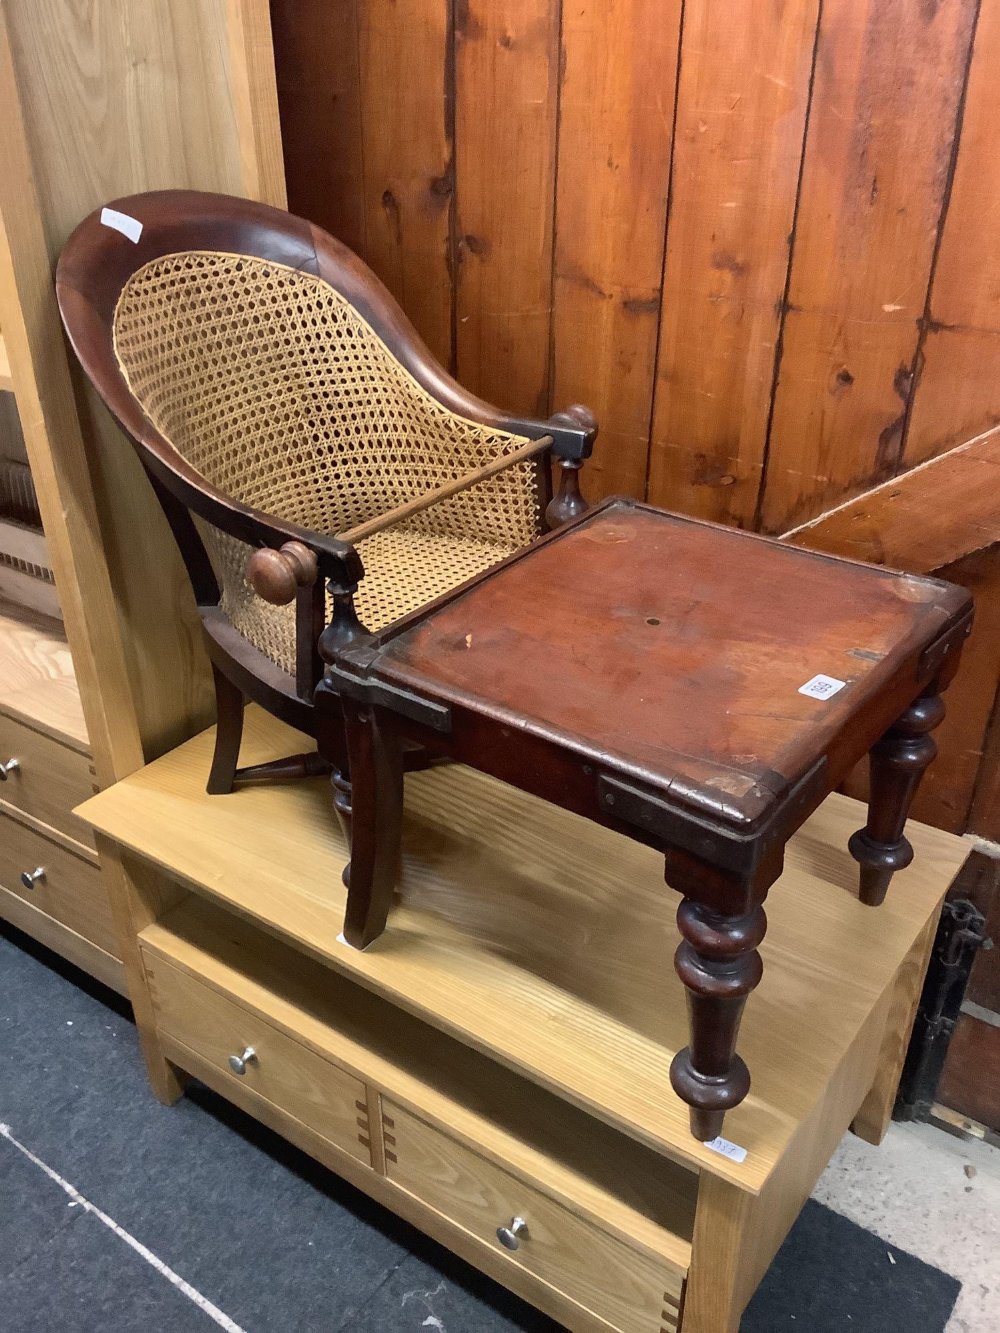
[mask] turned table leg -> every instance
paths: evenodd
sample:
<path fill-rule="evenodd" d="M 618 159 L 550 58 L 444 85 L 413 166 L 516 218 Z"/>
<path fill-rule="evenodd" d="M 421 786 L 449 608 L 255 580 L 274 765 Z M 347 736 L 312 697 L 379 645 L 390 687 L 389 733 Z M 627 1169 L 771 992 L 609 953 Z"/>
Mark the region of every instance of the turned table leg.
<path fill-rule="evenodd" d="M 860 865 L 860 900 L 867 905 L 877 906 L 883 902 L 894 872 L 907 867 L 913 859 L 913 849 L 903 833 L 911 803 L 923 775 L 937 753 L 937 745 L 929 733 L 943 720 L 945 708 L 935 682 L 906 709 L 897 721 L 873 747 L 870 753 L 870 796 L 867 825 L 852 836 L 849 843 L 850 852 Z"/>
<path fill-rule="evenodd" d="M 762 963 L 757 948 L 766 933 L 766 916 L 760 905 L 739 916 L 724 916 L 689 898 L 683 899 L 676 918 L 683 938 L 675 954 L 675 967 L 687 991 L 690 1020 L 690 1044 L 675 1055 L 670 1068 L 670 1081 L 676 1093 L 690 1106 L 691 1132 L 701 1142 L 712 1140 L 721 1132 L 725 1112 L 739 1104 L 749 1092 L 750 1076 L 745 1063 L 734 1051 L 746 998 L 762 978 Z"/>

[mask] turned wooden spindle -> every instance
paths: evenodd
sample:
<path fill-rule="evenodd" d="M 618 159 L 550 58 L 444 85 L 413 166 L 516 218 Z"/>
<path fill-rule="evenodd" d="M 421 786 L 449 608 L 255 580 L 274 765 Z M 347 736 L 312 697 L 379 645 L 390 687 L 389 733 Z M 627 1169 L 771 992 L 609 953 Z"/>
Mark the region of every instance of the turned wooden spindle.
<path fill-rule="evenodd" d="M 338 583 L 331 578 L 326 585 L 333 604 L 333 613 L 330 621 L 319 637 L 318 648 L 322 660 L 329 666 L 335 662 L 337 653 L 369 637 L 371 633 L 358 617 L 354 600 L 358 584 Z"/>
<path fill-rule="evenodd" d="M 584 460 L 580 458 L 566 458 L 558 457 L 559 474 L 557 491 L 546 507 L 545 522 L 548 529 L 552 530 L 585 513 L 591 507 L 580 490 L 580 472 Z M 588 455 L 597 433 L 597 422 L 592 412 L 582 404 L 575 404 L 552 416 L 546 424 L 555 429 L 568 426 L 576 430 L 583 430 L 590 437 L 586 449 Z"/>
<path fill-rule="evenodd" d="M 878 906 L 883 902 L 894 872 L 907 868 L 913 858 L 913 848 L 903 833 L 910 807 L 922 777 L 937 753 L 937 745 L 930 733 L 944 719 L 945 707 L 936 682 L 910 705 L 870 751 L 870 792 L 867 824 L 850 838 L 849 850 L 860 866 L 860 901 L 867 905 Z"/>
<path fill-rule="evenodd" d="M 256 551 L 248 558 L 245 571 L 247 580 L 254 592 L 264 600 L 275 605 L 283 605 L 293 601 L 298 588 L 309 586 L 316 580 L 318 568 L 316 554 L 302 543 L 294 540 L 286 543 L 278 550 L 265 547 Z"/>
<path fill-rule="evenodd" d="M 759 905 L 742 916 L 726 917 L 689 898 L 682 901 L 676 917 L 683 938 L 675 954 L 675 968 L 687 991 L 690 1020 L 690 1045 L 677 1053 L 670 1066 L 670 1081 L 677 1095 L 690 1106 L 691 1133 L 702 1143 L 720 1134 L 725 1113 L 743 1101 L 750 1088 L 750 1076 L 746 1064 L 734 1051 L 746 998 L 762 979 L 762 963 L 757 949 L 766 931 L 766 915 Z"/>
<path fill-rule="evenodd" d="M 554 529 L 586 512 L 590 506 L 580 491 L 579 476 L 583 461 L 572 459 L 559 459 L 558 464 L 560 469 L 558 490 L 545 509 L 545 521 L 549 530 Z"/>

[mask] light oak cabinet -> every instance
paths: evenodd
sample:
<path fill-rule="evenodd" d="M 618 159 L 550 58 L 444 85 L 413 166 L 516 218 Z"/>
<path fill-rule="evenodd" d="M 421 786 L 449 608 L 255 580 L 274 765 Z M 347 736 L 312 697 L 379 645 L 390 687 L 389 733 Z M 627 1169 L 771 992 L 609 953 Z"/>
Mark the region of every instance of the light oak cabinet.
<path fill-rule="evenodd" d="M 0 4 L 0 329 L 0 569 L 0 759 L 6 779 L 0 787 L 0 850 L 0 915 L 119 990 L 126 988 L 118 928 L 128 922 L 124 891 L 114 858 L 98 867 L 90 831 L 71 811 L 96 789 L 124 776 L 210 720 L 207 669 L 173 543 L 140 468 L 69 359 L 56 308 L 53 273 L 60 249 L 78 220 L 113 198 L 136 190 L 188 186 L 285 202 L 267 0 L 117 0 L 82 6 L 66 0 L 3 0 Z M 27 843 L 48 874 L 25 890 L 19 876 L 32 870 Z"/>
<path fill-rule="evenodd" d="M 885 1128 L 941 900 L 967 853 L 961 839 L 913 825 L 916 857 L 879 913 L 879 931 L 856 898 L 847 838 L 860 817 L 857 802 L 831 796 L 788 846 L 785 874 L 770 894 L 763 981 L 746 1013 L 739 1043 L 754 1074 L 751 1094 L 727 1119 L 730 1154 L 691 1139 L 686 1108 L 671 1091 L 666 1070 L 687 1033 L 684 995 L 669 963 L 677 943 L 673 900 L 651 850 L 458 765 L 407 776 L 407 833 L 401 894 L 384 935 L 363 953 L 342 943 L 344 847 L 324 778 L 209 797 L 203 791 L 214 739 L 210 729 L 87 802 L 81 812 L 124 868 L 138 956 L 133 994 L 152 1081 L 164 1101 L 180 1095 L 186 1075 L 196 1076 L 489 1275 L 579 1333 L 734 1333 L 744 1308 L 847 1127 L 877 1142 Z M 243 759 L 258 764 L 301 748 L 306 739 L 252 707 L 247 712 Z"/>

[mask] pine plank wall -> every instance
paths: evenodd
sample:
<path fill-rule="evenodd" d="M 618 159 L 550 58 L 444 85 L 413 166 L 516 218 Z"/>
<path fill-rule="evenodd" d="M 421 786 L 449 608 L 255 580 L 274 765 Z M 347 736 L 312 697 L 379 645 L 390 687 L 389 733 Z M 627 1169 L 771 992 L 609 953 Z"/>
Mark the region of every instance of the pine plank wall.
<path fill-rule="evenodd" d="M 366 259 L 401 302 L 429 346 L 465 385 L 508 409 L 542 415 L 580 400 L 597 412 L 602 435 L 583 477 L 589 497 L 619 492 L 720 521 L 777 534 L 1000 421 L 1000 113 L 993 74 L 1000 60 L 1000 0 L 271 0 L 290 207 L 329 229 Z M 992 547 L 946 571 L 978 594 L 979 623 L 941 732 L 942 754 L 920 800 L 919 815 L 950 829 L 1000 837 L 1000 725 L 993 725 L 1000 667 L 1000 552 Z"/>

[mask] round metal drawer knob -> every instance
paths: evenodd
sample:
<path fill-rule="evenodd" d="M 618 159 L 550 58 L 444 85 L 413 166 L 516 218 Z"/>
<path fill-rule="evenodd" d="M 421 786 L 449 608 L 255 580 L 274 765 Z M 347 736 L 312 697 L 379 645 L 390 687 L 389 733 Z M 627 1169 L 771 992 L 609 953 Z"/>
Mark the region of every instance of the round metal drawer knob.
<path fill-rule="evenodd" d="M 529 1238 L 528 1223 L 520 1216 L 513 1218 L 508 1226 L 498 1227 L 496 1234 L 499 1241 L 507 1250 L 516 1251 L 519 1247 L 520 1237 Z"/>
<path fill-rule="evenodd" d="M 44 880 L 45 876 L 45 868 L 40 866 L 30 871 L 26 870 L 21 872 L 20 879 L 23 886 L 27 889 L 32 889 L 37 882 Z"/>
<path fill-rule="evenodd" d="M 11 758 L 4 762 L 0 762 L 0 781 L 7 781 L 9 777 L 20 769 L 20 761 L 16 758 Z"/>
<path fill-rule="evenodd" d="M 247 1071 L 248 1065 L 256 1061 L 258 1057 L 255 1050 L 252 1046 L 248 1046 L 238 1055 L 231 1055 L 228 1060 L 229 1065 L 233 1073 L 243 1077 Z"/>

